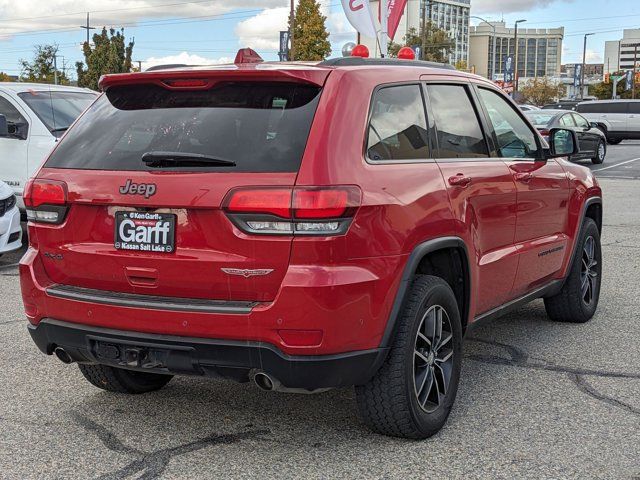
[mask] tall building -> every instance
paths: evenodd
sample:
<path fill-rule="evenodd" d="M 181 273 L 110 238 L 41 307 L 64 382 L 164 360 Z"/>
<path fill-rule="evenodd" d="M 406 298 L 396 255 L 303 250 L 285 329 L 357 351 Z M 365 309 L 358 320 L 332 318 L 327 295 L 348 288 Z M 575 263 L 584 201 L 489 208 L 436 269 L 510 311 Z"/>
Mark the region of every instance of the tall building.
<path fill-rule="evenodd" d="M 604 68 L 606 73 L 614 73 L 620 71 L 632 70 L 634 67 L 634 60 L 638 61 L 636 66 L 640 67 L 640 29 L 625 29 L 623 32 L 623 38 L 618 41 L 609 41 L 605 42 Z"/>
<path fill-rule="evenodd" d="M 449 63 L 454 64 L 460 61 L 469 62 L 469 40 L 470 0 L 408 0 L 405 9 L 404 13 L 394 39 L 395 43 L 402 43 L 404 36 L 411 27 L 419 31 L 421 26 L 423 12 L 427 21 L 431 21 L 434 25 L 446 31 L 455 42 L 455 46 L 449 56 Z M 375 39 L 364 38 L 360 41 L 379 56 L 379 52 Z M 373 12 L 379 12 L 379 0 L 372 0 L 371 7 Z"/>
<path fill-rule="evenodd" d="M 518 32 L 518 74 L 520 78 L 527 78 L 559 75 L 561 70 L 561 62 L 562 44 L 564 33 L 564 27 L 549 29 L 530 29 L 519 27 Z M 509 56 L 515 59 L 515 28 L 507 28 L 505 22 L 494 22 L 488 23 L 482 22 L 478 26 L 470 28 L 469 39 L 469 66 L 474 69 L 477 74 L 487 77 L 491 75 L 493 63 L 493 26 L 495 26 L 496 46 L 496 79 L 503 79 L 505 62 Z"/>

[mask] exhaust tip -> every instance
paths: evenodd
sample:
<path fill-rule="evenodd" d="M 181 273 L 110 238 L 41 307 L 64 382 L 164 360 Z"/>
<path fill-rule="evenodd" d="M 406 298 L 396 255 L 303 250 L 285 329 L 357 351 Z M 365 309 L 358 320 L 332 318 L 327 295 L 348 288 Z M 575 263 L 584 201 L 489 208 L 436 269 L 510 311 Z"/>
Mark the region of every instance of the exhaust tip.
<path fill-rule="evenodd" d="M 274 383 L 272 379 L 265 373 L 260 372 L 255 374 L 254 379 L 255 384 L 261 389 L 266 391 L 270 391 L 274 389 Z"/>
<path fill-rule="evenodd" d="M 66 364 L 70 364 L 74 362 L 74 361 L 71 357 L 64 349 L 60 347 L 56 347 L 54 350 L 54 353 L 58 359 L 62 362 Z"/>

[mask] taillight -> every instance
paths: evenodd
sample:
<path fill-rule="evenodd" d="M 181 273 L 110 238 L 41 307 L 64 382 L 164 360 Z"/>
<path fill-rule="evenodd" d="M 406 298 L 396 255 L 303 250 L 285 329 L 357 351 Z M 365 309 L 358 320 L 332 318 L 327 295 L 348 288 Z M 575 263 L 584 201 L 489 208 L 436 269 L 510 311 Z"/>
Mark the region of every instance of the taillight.
<path fill-rule="evenodd" d="M 246 233 L 278 235 L 314 235 L 323 236 L 345 234 L 360 204 L 361 193 L 359 188 L 354 186 L 338 186 L 336 187 L 251 187 L 235 189 L 228 193 L 223 203 L 223 208 L 235 225 Z"/>
<path fill-rule="evenodd" d="M 24 191 L 23 198 L 25 204 L 28 220 L 33 222 L 44 223 L 59 224 L 63 221 L 67 211 L 67 186 L 65 182 L 42 179 L 32 179 L 27 184 Z"/>
<path fill-rule="evenodd" d="M 539 132 L 545 140 L 546 141 L 548 142 L 549 140 L 550 130 L 546 129 L 540 129 Z"/>

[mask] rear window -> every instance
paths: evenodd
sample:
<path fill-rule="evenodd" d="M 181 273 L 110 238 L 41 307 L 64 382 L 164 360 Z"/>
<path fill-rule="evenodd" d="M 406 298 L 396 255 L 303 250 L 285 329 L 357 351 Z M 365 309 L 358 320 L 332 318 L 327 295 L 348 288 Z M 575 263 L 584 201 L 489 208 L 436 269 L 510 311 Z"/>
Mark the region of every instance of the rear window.
<path fill-rule="evenodd" d="M 536 126 L 547 126 L 556 115 L 556 113 L 546 113 L 540 110 L 535 111 L 531 111 L 525 112 L 525 116 Z"/>
<path fill-rule="evenodd" d="M 624 114 L 628 113 L 628 102 L 600 102 L 594 101 L 584 103 L 577 106 L 576 110 L 581 113 L 589 113 L 612 114 Z"/>
<path fill-rule="evenodd" d="M 296 172 L 299 168 L 320 94 L 320 87 L 290 83 L 236 82 L 222 82 L 207 90 L 173 91 L 154 85 L 112 87 L 80 118 L 46 163 L 46 167 L 97 170 L 149 171 L 154 170 L 237 172 Z M 236 166 L 175 164 L 161 167 L 145 164 L 141 157 L 148 152 L 169 152 L 201 155 L 234 162 Z"/>
<path fill-rule="evenodd" d="M 95 99 L 97 94 L 89 92 L 34 91 L 18 93 L 19 96 L 54 135 L 60 136 Z"/>

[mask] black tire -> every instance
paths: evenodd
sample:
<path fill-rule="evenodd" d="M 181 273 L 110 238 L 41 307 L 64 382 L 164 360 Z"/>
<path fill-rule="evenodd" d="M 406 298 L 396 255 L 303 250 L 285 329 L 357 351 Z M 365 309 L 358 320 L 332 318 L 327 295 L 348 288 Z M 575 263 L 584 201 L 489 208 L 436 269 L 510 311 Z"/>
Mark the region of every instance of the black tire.
<path fill-rule="evenodd" d="M 106 391 L 131 394 L 139 394 L 158 390 L 165 386 L 172 379 L 172 375 L 167 375 L 144 372 L 132 371 L 99 364 L 78 364 L 80 370 L 85 378 L 93 385 Z"/>
<path fill-rule="evenodd" d="M 606 143 L 602 140 L 600 140 L 597 146 L 595 156 L 591 159 L 593 164 L 601 164 L 605 161 L 607 148 L 606 147 Z"/>
<path fill-rule="evenodd" d="M 460 375 L 462 356 L 462 330 L 460 316 L 455 296 L 449 285 L 438 277 L 422 275 L 415 277 L 398 320 L 390 351 L 381 368 L 367 384 L 355 387 L 359 413 L 365 424 L 374 431 L 386 435 L 414 439 L 428 438 L 438 432 L 447 420 L 456 396 Z M 432 344 L 440 344 L 440 348 L 431 349 L 424 339 L 426 335 L 418 336 L 418 328 L 423 332 L 434 331 Z M 439 313 L 442 320 L 439 338 L 435 333 Z M 446 394 L 440 395 L 441 388 Z"/>
<path fill-rule="evenodd" d="M 621 143 L 622 141 L 622 139 L 614 138 L 607 138 L 607 142 L 611 145 L 617 145 Z"/>
<path fill-rule="evenodd" d="M 590 320 L 596 312 L 600 293 L 602 273 L 602 258 L 600 238 L 600 233 L 596 224 L 591 218 L 586 218 L 581 229 L 575 256 L 567 278 L 562 289 L 557 295 L 544 299 L 546 311 L 551 319 L 559 322 L 584 323 Z M 593 247 L 593 265 L 587 253 L 590 249 L 589 244 Z"/>

